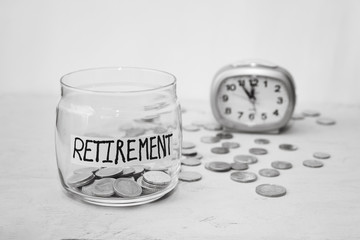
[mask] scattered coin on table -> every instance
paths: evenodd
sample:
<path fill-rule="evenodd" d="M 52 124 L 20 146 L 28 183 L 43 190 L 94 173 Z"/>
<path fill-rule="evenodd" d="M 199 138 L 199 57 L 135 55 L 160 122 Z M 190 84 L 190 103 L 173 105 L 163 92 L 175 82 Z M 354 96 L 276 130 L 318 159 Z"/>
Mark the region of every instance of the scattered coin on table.
<path fill-rule="evenodd" d="M 187 182 L 193 182 L 198 181 L 202 179 L 202 175 L 200 173 L 191 171 L 181 171 L 179 174 L 179 180 Z"/>
<path fill-rule="evenodd" d="M 264 155 L 268 153 L 268 151 L 266 149 L 262 148 L 250 148 L 249 151 L 251 154 L 258 155 Z"/>
<path fill-rule="evenodd" d="M 204 143 L 218 143 L 221 139 L 219 137 L 215 136 L 205 136 L 201 137 L 200 141 Z"/>
<path fill-rule="evenodd" d="M 212 149 L 211 147 L 211 152 L 215 154 L 226 154 L 230 152 L 228 148 L 222 147 L 213 147 Z"/>
<path fill-rule="evenodd" d="M 295 151 L 299 148 L 298 147 L 292 144 L 281 144 L 280 143 L 279 148 L 286 151 Z"/>
<path fill-rule="evenodd" d="M 214 162 L 209 162 L 205 164 L 205 168 L 212 171 L 219 172 L 226 172 L 231 170 L 231 165 L 229 163 L 217 161 L 212 161 Z"/>
<path fill-rule="evenodd" d="M 290 162 L 284 161 L 275 161 L 271 163 L 271 166 L 276 169 L 283 170 L 291 169 L 292 168 L 292 164 Z"/>
<path fill-rule="evenodd" d="M 183 156 L 196 156 L 197 154 L 197 150 L 195 149 L 182 149 L 181 153 L 182 153 Z"/>
<path fill-rule="evenodd" d="M 116 179 L 113 185 L 113 188 L 116 195 L 120 197 L 127 198 L 132 198 L 140 196 L 142 192 L 142 188 L 138 183 L 133 180 L 126 178 L 120 178 Z"/>
<path fill-rule="evenodd" d="M 259 175 L 265 177 L 276 177 L 280 175 L 280 172 L 278 170 L 269 168 L 264 168 L 266 169 L 260 169 L 259 171 Z"/>
<path fill-rule="evenodd" d="M 231 168 L 234 170 L 243 171 L 241 170 L 246 170 L 248 169 L 248 165 L 247 163 L 233 162 L 235 163 L 231 163 Z"/>
<path fill-rule="evenodd" d="M 320 116 L 320 112 L 315 110 L 305 110 L 302 112 L 303 116 L 308 117 L 316 117 Z"/>
<path fill-rule="evenodd" d="M 258 161 L 257 157 L 249 155 L 237 155 L 233 157 L 234 162 L 236 162 L 250 164 L 254 164 L 258 162 Z"/>
<path fill-rule="evenodd" d="M 203 157 L 204 156 L 200 153 L 198 153 L 195 155 L 190 157 L 193 158 L 202 159 Z"/>
<path fill-rule="evenodd" d="M 255 191 L 258 194 L 265 197 L 280 197 L 286 195 L 286 190 L 283 186 L 272 184 L 262 184 L 258 186 L 257 186 Z"/>
<path fill-rule="evenodd" d="M 201 161 L 199 159 L 195 158 L 185 158 L 181 160 L 181 164 L 188 166 L 196 166 L 201 165 Z"/>
<path fill-rule="evenodd" d="M 240 144 L 235 142 L 231 142 L 227 141 L 229 142 L 224 142 L 222 143 L 222 147 L 230 149 L 235 149 L 240 147 Z"/>
<path fill-rule="evenodd" d="M 196 145 L 194 143 L 186 141 L 182 142 L 182 149 L 190 149 L 195 148 Z"/>
<path fill-rule="evenodd" d="M 260 139 L 256 139 L 253 141 L 257 144 L 265 145 L 270 143 L 270 140 L 262 138 L 258 138 Z"/>
<path fill-rule="evenodd" d="M 203 125 L 204 129 L 212 131 L 219 131 L 223 129 L 222 125 L 221 125 L 217 123 L 208 123 Z"/>
<path fill-rule="evenodd" d="M 303 120 L 304 118 L 304 116 L 302 114 L 296 113 L 292 115 L 291 119 L 294 120 Z"/>
<path fill-rule="evenodd" d="M 193 125 L 183 125 L 182 127 L 184 131 L 193 132 L 199 131 L 201 129 L 197 126 Z"/>
<path fill-rule="evenodd" d="M 330 154 L 323 152 L 316 152 L 313 154 L 313 158 L 314 156 L 315 158 L 325 160 L 323 159 L 328 159 L 332 156 Z"/>
<path fill-rule="evenodd" d="M 253 182 L 257 180 L 257 175 L 255 173 L 249 172 L 233 172 L 232 174 L 231 172 L 230 178 L 235 181 L 238 182 L 244 183 L 248 183 Z"/>
<path fill-rule="evenodd" d="M 229 132 L 222 132 L 218 133 L 215 135 L 221 139 L 231 139 L 233 138 L 233 134 Z"/>
<path fill-rule="evenodd" d="M 102 197 L 109 197 L 113 195 L 114 195 L 114 190 L 113 185 L 115 181 L 115 179 L 113 178 L 103 178 L 93 183 L 92 192 L 95 196 Z"/>
<path fill-rule="evenodd" d="M 317 124 L 322 125 L 332 125 L 336 124 L 336 121 L 334 119 L 328 118 L 318 118 L 316 121 Z"/>
<path fill-rule="evenodd" d="M 318 168 L 323 167 L 324 164 L 321 161 L 317 160 L 305 160 L 304 162 L 303 160 L 303 165 L 307 167 L 314 168 Z"/>

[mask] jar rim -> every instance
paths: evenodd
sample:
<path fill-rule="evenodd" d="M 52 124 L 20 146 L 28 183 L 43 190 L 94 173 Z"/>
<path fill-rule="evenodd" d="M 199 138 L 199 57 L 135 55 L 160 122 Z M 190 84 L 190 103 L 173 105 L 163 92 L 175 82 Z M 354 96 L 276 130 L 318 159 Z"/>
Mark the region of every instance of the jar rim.
<path fill-rule="evenodd" d="M 67 73 L 60 78 L 61 85 L 70 89 L 79 91 L 83 92 L 94 93 L 109 93 L 107 94 L 116 93 L 120 93 L 124 94 L 129 93 L 142 93 L 156 91 L 167 88 L 176 84 L 176 79 L 175 75 L 165 71 L 151 68 L 140 67 L 122 66 L 116 66 L 114 67 L 101 67 L 87 68 L 81 69 Z M 89 89 L 82 87 L 76 86 L 68 82 L 66 82 L 69 77 L 80 73 L 84 73 L 92 71 L 105 71 L 103 70 L 118 71 L 122 71 L 131 70 L 140 72 L 140 71 L 152 73 L 161 74 L 168 77 L 167 82 L 155 87 L 151 88 L 147 88 L 139 90 L 103 90 Z"/>

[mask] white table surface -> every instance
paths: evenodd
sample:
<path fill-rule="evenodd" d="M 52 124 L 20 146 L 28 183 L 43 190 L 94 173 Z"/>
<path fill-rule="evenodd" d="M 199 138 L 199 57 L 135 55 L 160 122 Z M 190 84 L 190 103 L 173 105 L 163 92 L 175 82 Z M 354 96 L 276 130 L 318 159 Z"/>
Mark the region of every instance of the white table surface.
<path fill-rule="evenodd" d="M 205 129 L 198 132 L 184 132 L 184 140 L 196 143 L 198 151 L 204 155 L 203 163 L 214 160 L 231 162 L 235 154 L 248 154 L 248 148 L 256 146 L 254 139 L 260 137 L 271 139 L 271 144 L 264 146 L 270 153 L 259 157 L 259 163 L 250 166 L 249 170 L 257 173 L 259 169 L 270 166 L 272 160 L 287 160 L 294 164 L 293 169 L 281 171 L 281 175 L 276 178 L 259 177 L 256 182 L 244 184 L 230 180 L 230 173 L 217 173 L 206 170 L 203 165 L 195 167 L 183 167 L 183 169 L 198 171 L 203 175 L 203 180 L 193 183 L 181 182 L 175 190 L 165 198 L 143 206 L 120 208 L 99 207 L 83 203 L 70 198 L 63 192 L 58 176 L 55 157 L 54 137 L 55 109 L 58 100 L 57 96 L 15 95 L 1 95 L 0 100 L 0 193 L 0 239 L 236 239 L 360 239 L 360 105 L 322 104 L 298 104 L 297 111 L 307 108 L 321 111 L 322 115 L 337 119 L 337 124 L 333 126 L 323 126 L 316 124 L 314 118 L 296 121 L 288 131 L 280 135 L 236 134 L 234 140 L 240 143 L 241 147 L 226 155 L 215 155 L 210 152 L 210 148 L 220 144 L 201 144 L 200 136 L 216 134 Z M 211 116 L 207 102 L 182 102 L 187 112 L 183 114 L 183 124 L 188 124 L 194 121 L 211 121 Z M 255 186 L 265 183 L 273 183 L 282 185 L 287 188 L 287 195 L 279 198 L 266 198 L 255 194 Z M 312 158 L 312 154 L 317 151 L 329 152 L 333 156 L 324 162 L 324 167 L 317 169 L 306 168 L 302 164 L 303 160 Z M 277 147 L 281 143 L 291 143 L 298 146 L 300 150 L 293 152 L 284 152 Z"/>

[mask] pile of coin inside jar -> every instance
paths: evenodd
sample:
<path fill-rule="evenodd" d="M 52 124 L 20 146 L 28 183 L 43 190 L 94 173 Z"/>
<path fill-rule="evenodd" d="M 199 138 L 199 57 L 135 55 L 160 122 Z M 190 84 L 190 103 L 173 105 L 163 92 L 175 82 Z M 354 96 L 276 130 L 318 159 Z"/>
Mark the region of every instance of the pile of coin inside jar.
<path fill-rule="evenodd" d="M 235 169 L 230 175 L 231 180 L 241 183 L 246 183 L 255 182 L 258 178 L 255 172 L 247 171 L 251 165 L 258 162 L 257 155 L 265 155 L 269 152 L 263 147 L 253 147 L 248 150 L 250 154 L 239 154 L 234 156 L 232 163 L 221 161 L 212 161 L 204 163 L 205 169 L 215 172 L 228 172 Z M 201 137 L 200 140 L 203 144 L 213 144 L 221 142 L 221 146 L 215 146 L 210 149 L 211 153 L 223 155 L 228 153 L 232 150 L 240 147 L 240 143 L 229 140 L 233 138 L 232 132 L 225 131 L 221 125 L 216 123 L 211 123 L 193 122 L 192 124 L 184 125 L 183 130 L 189 132 L 196 132 L 202 129 L 219 132 L 215 135 L 209 135 Z M 181 160 L 182 165 L 192 167 L 201 165 L 203 156 L 195 149 L 196 145 L 191 142 L 183 142 L 182 149 L 182 155 L 187 158 Z M 261 177 L 272 178 L 280 176 L 280 171 L 291 169 L 294 166 L 289 161 L 273 161 L 270 168 L 262 168 L 257 172 Z M 255 192 L 260 195 L 266 197 L 280 197 L 286 195 L 286 188 L 280 185 L 270 184 L 261 184 L 256 187 Z M 307 110 L 299 114 L 294 114 L 292 120 L 302 120 L 306 118 L 317 118 L 316 121 L 317 124 L 326 126 L 335 125 L 336 121 L 330 118 L 319 118 L 320 112 L 312 110 Z M 330 154 L 323 152 L 314 152 L 312 157 L 316 159 L 308 159 L 303 161 L 303 166 L 311 168 L 320 168 L 324 166 L 322 160 L 331 158 Z M 201 174 L 193 171 L 182 171 L 179 176 L 179 180 L 190 182 L 198 181 L 202 178 Z M 278 145 L 278 148 L 283 151 L 298 151 L 298 146 L 291 144 L 286 143 Z M 270 139 L 260 138 L 256 138 L 253 142 L 257 145 L 267 145 L 271 143 Z"/>
<path fill-rule="evenodd" d="M 72 176 L 68 178 L 67 182 L 70 186 L 88 196 L 103 197 L 135 198 L 143 195 L 147 195 L 153 193 L 163 190 L 171 183 L 171 177 L 166 171 L 156 170 L 152 170 L 144 165 L 138 165 L 134 166 L 121 168 L 121 167 L 104 168 L 88 167 L 77 169 L 74 171 Z"/>

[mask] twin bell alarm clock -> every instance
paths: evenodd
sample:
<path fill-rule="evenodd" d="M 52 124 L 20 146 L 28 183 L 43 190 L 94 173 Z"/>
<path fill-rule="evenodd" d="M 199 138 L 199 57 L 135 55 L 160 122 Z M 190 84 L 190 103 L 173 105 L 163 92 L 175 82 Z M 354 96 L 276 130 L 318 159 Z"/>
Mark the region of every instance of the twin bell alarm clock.
<path fill-rule="evenodd" d="M 260 61 L 244 61 L 226 66 L 218 71 L 213 80 L 211 88 L 211 109 L 216 120 L 227 129 L 243 132 L 279 132 L 286 127 L 293 114 L 296 100 L 295 88 L 293 79 L 290 73 L 285 69 L 277 65 Z"/>

